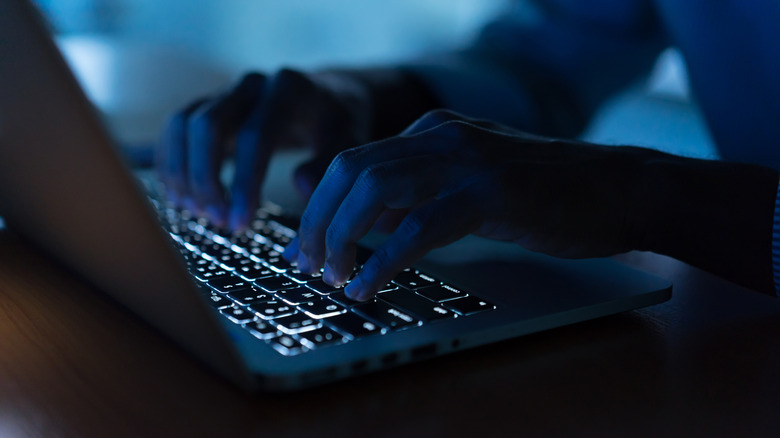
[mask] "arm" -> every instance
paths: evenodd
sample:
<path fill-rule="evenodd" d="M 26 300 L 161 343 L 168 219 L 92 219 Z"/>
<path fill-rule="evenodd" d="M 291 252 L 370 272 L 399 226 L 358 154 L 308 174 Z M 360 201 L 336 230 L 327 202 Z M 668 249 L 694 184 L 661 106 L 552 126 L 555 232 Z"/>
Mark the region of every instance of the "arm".
<path fill-rule="evenodd" d="M 332 158 L 342 150 L 397 133 L 428 110 L 442 106 L 537 132 L 572 135 L 584 126 L 592 111 L 605 98 L 649 66 L 660 46 L 655 20 L 645 18 L 646 0 L 588 2 L 587 10 L 571 2 L 561 7 L 561 0 L 546 0 L 532 24 L 523 20 L 524 14 L 509 16 L 491 25 L 472 48 L 439 57 L 431 57 L 422 62 L 384 68 L 331 70 L 309 73 L 284 70 L 272 75 L 249 74 L 232 90 L 196 101 L 170 118 L 157 158 L 157 167 L 173 201 L 234 229 L 246 226 L 257 204 L 264 176 L 272 151 L 279 146 L 300 145 L 313 150 L 313 158 L 299 167 L 292 180 L 305 196 L 309 196 Z M 235 162 L 235 177 L 224 186 L 220 180 L 220 171 L 225 161 Z"/>
<path fill-rule="evenodd" d="M 691 159 L 672 156 L 662 156 L 646 162 L 641 180 L 641 198 L 648 200 L 638 205 L 638 218 L 645 218 L 637 248 L 668 255 L 718 275 L 741 285 L 766 293 L 774 294 L 772 270 L 772 226 L 779 173 L 767 167 L 749 164 Z"/>
<path fill-rule="evenodd" d="M 769 293 L 773 291 L 771 261 L 772 217 L 778 180 L 777 171 L 755 165 L 684 158 L 644 148 L 602 146 L 535 136 L 492 123 L 437 110 L 414 123 L 402 135 L 346 151 L 338 156 L 315 191 L 302 218 L 298 238 L 284 254 L 302 270 L 313 272 L 324 267 L 323 279 L 332 284 L 343 284 L 353 271 L 356 242 L 389 210 L 403 210 L 405 215 L 396 229 L 365 263 L 357 277 L 345 289 L 350 298 L 367 299 L 398 272 L 428 252 L 471 233 L 490 238 L 515 242 L 528 249 L 567 258 L 606 256 L 637 249 L 669 255 L 750 288 Z"/>
<path fill-rule="evenodd" d="M 423 79 L 442 103 L 442 107 L 481 119 L 492 120 L 519 129 L 553 136 L 572 137 L 583 129 L 593 113 L 603 101 L 649 71 L 656 57 L 667 44 L 652 2 L 644 0 L 599 0 L 584 2 L 553 0 L 515 2 L 513 9 L 486 27 L 472 46 L 460 51 L 429 57 L 407 65 L 408 69 Z"/>
<path fill-rule="evenodd" d="M 780 80 L 780 43 L 777 32 L 777 25 L 780 21 L 780 2 L 769 0 L 744 1 L 740 0 L 657 0 L 658 10 L 665 29 L 683 54 L 687 64 L 691 87 L 722 157 L 727 160 L 757 163 L 780 169 L 780 156 L 777 145 L 780 134 Z"/>

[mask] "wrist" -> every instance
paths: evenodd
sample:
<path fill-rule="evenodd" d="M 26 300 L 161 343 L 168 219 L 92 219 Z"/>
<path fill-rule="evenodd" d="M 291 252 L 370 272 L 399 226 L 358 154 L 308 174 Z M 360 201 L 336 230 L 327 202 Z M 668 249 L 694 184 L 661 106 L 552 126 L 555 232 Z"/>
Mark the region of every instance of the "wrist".
<path fill-rule="evenodd" d="M 745 286 L 765 292 L 774 291 L 771 264 L 772 222 L 777 190 L 777 172 L 766 167 L 747 164 L 685 158 L 665 154 L 645 162 L 639 175 L 638 198 L 642 199 L 639 214 L 644 218 L 641 223 L 643 229 L 637 247 L 673 257 Z"/>
<path fill-rule="evenodd" d="M 424 114 L 441 106 L 437 99 L 424 83 L 413 74 L 402 69 L 392 68 L 372 68 L 368 69 L 344 70 L 333 70 L 329 71 L 349 78 L 362 90 L 366 98 L 366 111 L 369 115 L 369 136 L 371 141 L 396 135 Z"/>

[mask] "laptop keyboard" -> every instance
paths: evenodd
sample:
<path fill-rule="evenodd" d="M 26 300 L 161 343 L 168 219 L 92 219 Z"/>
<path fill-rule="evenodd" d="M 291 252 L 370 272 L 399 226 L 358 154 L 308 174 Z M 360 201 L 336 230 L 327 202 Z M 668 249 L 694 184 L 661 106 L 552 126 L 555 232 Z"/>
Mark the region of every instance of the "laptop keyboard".
<path fill-rule="evenodd" d="M 248 330 L 254 336 L 268 343 L 282 355 L 295 355 L 328 345 L 344 343 L 365 337 L 422 326 L 453 318 L 460 318 L 495 309 L 493 304 L 412 268 L 402 271 L 369 302 L 356 302 L 346 297 L 342 288 L 331 287 L 321 279 L 321 273 L 305 275 L 282 257 L 283 248 L 295 237 L 295 231 L 286 225 L 283 217 L 273 212 L 271 206 L 260 209 L 249 230 L 237 236 L 211 226 L 205 219 L 193 217 L 189 212 L 166 207 L 153 200 L 169 234 L 177 245 L 192 275 L 203 285 L 201 289 L 209 303 L 224 317 Z M 370 253 L 361 250 L 355 272 Z"/>

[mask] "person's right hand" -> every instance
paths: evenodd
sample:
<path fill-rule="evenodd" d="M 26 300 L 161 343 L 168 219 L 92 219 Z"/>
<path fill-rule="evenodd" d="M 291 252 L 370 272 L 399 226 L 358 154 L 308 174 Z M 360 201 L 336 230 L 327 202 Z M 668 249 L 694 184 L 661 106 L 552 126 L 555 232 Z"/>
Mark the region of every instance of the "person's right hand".
<path fill-rule="evenodd" d="M 199 99 L 171 117 L 163 134 L 156 158 L 156 166 L 161 181 L 165 184 L 168 196 L 177 206 L 190 209 L 212 220 L 216 225 L 238 230 L 248 225 L 259 203 L 259 194 L 269 160 L 274 149 L 281 146 L 304 146 L 314 149 L 314 158 L 299 167 L 294 174 L 294 183 L 306 198 L 310 196 L 334 156 L 342 150 L 368 141 L 371 116 L 371 108 L 367 90 L 357 81 L 344 74 L 334 73 L 306 74 L 286 69 L 270 76 L 256 73 L 248 74 L 231 90 L 215 97 Z M 224 164 L 232 159 L 236 165 L 232 179 L 223 184 L 219 176 Z"/>

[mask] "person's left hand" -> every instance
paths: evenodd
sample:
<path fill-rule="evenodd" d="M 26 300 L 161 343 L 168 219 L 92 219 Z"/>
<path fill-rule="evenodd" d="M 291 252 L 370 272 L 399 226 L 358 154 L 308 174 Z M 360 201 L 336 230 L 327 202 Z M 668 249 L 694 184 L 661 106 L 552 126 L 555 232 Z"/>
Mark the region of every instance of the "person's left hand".
<path fill-rule="evenodd" d="M 557 256 L 577 258 L 611 255 L 633 249 L 641 238 L 640 217 L 635 207 L 636 191 L 642 184 L 641 165 L 661 153 L 643 148 L 599 146 L 580 142 L 539 137 L 488 122 L 474 120 L 440 109 L 427 114 L 398 136 L 344 151 L 336 157 L 312 196 L 302 218 L 298 236 L 285 253 L 288 260 L 296 261 L 303 272 L 314 272 L 324 266 L 324 281 L 334 285 L 344 284 L 353 273 L 357 243 L 385 212 L 396 210 L 403 211 L 403 219 L 383 244 L 378 247 L 345 290 L 350 299 L 366 300 L 402 270 L 432 249 L 446 245 L 470 233 L 490 238 L 515 242 L 528 249 Z"/>

